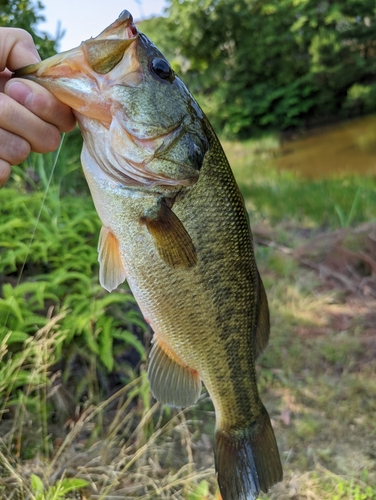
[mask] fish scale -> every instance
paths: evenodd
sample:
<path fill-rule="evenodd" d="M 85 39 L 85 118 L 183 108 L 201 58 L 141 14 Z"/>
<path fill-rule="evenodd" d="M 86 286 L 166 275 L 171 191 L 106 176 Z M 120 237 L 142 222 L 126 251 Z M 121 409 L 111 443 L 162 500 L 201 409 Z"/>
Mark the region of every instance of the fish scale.
<path fill-rule="evenodd" d="M 77 48 L 18 71 L 16 75 L 32 79 L 44 86 L 73 108 L 85 140 L 81 160 L 97 212 L 103 224 L 99 241 L 100 282 L 110 292 L 126 278 L 145 317 L 154 331 L 148 373 L 152 393 L 163 404 L 187 406 L 195 403 L 200 396 L 202 380 L 213 401 L 216 417 L 214 448 L 216 470 L 222 500 L 252 500 L 282 479 L 282 468 L 270 419 L 260 399 L 256 381 L 255 360 L 267 343 L 269 335 L 269 314 L 266 296 L 254 257 L 252 237 L 243 200 L 219 141 L 201 110 L 181 80 L 174 74 L 163 55 L 145 36 L 138 32 L 129 13 L 125 11 L 96 38 L 84 42 Z"/>

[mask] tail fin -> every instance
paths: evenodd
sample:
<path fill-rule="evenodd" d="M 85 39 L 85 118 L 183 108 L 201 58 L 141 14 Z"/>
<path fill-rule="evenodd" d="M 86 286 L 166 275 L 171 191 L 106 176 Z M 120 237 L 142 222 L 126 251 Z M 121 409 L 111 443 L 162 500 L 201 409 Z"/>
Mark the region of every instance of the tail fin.
<path fill-rule="evenodd" d="M 264 407 L 262 413 L 247 429 L 225 432 L 218 429 L 215 436 L 215 462 L 219 487 L 223 500 L 255 500 L 261 490 L 266 493 L 272 485 L 282 480 L 283 473 L 278 450 L 274 434 L 267 411 Z"/>

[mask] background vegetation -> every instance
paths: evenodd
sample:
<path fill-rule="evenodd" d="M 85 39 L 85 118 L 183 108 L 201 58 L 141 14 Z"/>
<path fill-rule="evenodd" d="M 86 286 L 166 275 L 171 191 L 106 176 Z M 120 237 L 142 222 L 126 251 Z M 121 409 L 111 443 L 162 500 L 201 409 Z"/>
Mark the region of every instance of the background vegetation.
<path fill-rule="evenodd" d="M 374 0 L 193 0 L 187 1 L 169 0 L 165 18 L 152 19 L 142 23 L 142 28 L 168 56 L 193 92 L 199 99 L 213 124 L 227 135 L 247 137 L 252 133 L 268 130 L 288 130 L 294 127 L 304 127 L 376 110 L 376 27 L 376 11 Z"/>
<path fill-rule="evenodd" d="M 269 298 L 272 322 L 271 342 L 257 364 L 260 391 L 272 418 L 284 467 L 284 480 L 262 499 L 376 500 L 376 321 L 375 312 L 376 300 L 376 181 L 374 176 L 345 175 L 309 180 L 273 168 L 280 131 L 373 110 L 374 8 L 370 1 L 197 1 L 181 2 L 169 1 L 168 18 L 143 21 L 142 28 L 161 46 L 193 89 L 223 135 L 240 137 L 274 128 L 274 134 L 244 141 L 223 141 L 248 209 L 255 239 L 257 259 Z M 78 129 L 65 138 L 56 162 L 56 155 L 32 155 L 20 167 L 14 167 L 12 179 L 0 191 L 0 498 L 42 500 L 69 499 L 132 499 L 220 500 L 214 475 L 212 445 L 215 412 L 204 390 L 198 405 L 182 412 L 161 407 L 151 398 L 145 370 L 150 334 L 126 285 L 109 294 L 98 285 L 97 243 L 99 224 L 80 166 L 81 137 Z M 32 32 L 43 57 L 52 53 L 58 41 L 38 32 L 42 5 L 25 0 L 5 0 L 0 7 L 0 25 L 22 26 Z"/>

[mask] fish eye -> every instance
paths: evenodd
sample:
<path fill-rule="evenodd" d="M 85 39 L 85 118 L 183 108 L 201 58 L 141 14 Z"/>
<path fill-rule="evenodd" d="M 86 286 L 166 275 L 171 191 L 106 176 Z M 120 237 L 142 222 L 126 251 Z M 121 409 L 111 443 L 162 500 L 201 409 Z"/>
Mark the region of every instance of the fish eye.
<path fill-rule="evenodd" d="M 154 58 L 151 62 L 150 67 L 152 72 L 158 77 L 163 80 L 168 80 L 171 84 L 175 77 L 175 76 L 173 71 L 169 65 L 164 59 L 158 58 Z"/>

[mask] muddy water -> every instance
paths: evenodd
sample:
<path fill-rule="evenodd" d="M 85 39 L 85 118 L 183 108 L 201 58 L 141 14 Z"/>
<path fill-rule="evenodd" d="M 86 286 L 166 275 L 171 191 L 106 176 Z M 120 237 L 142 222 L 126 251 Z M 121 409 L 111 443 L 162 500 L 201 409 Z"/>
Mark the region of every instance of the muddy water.
<path fill-rule="evenodd" d="M 361 174 L 376 174 L 376 115 L 371 115 L 334 126 L 317 130 L 302 138 L 283 143 L 275 159 L 275 164 L 278 169 L 286 169 L 291 170 L 307 178 L 327 177 L 332 175 L 356 173 Z"/>

